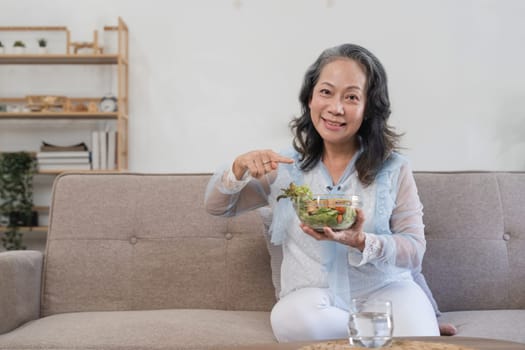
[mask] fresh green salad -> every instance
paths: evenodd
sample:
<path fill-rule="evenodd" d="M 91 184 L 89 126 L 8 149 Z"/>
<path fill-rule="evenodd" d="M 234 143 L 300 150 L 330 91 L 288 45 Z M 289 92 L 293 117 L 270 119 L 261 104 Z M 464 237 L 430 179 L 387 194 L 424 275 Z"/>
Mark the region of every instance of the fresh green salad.
<path fill-rule="evenodd" d="M 283 193 L 277 197 L 277 201 L 284 198 L 290 198 L 294 203 L 298 200 L 311 200 L 313 197 L 312 193 L 308 186 L 309 185 L 304 185 L 298 186 L 291 182 L 288 188 L 282 188 L 281 190 Z"/>
<path fill-rule="evenodd" d="M 291 183 L 288 189 L 282 189 L 283 193 L 277 197 L 277 201 L 283 198 L 290 198 L 293 204 L 299 219 L 305 224 L 316 230 L 322 231 L 324 227 L 330 227 L 336 230 L 347 229 L 354 223 L 356 215 L 355 209 L 352 205 L 352 200 L 346 196 L 322 195 L 313 195 L 311 191 L 307 185 L 297 186 Z"/>

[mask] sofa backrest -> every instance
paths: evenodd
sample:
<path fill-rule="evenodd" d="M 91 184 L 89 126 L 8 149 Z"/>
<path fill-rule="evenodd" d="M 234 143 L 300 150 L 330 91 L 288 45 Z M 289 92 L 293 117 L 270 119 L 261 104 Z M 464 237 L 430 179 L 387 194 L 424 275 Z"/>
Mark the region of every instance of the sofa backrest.
<path fill-rule="evenodd" d="M 432 172 L 414 173 L 420 197 L 424 207 L 424 218 L 427 248 L 423 263 L 423 272 L 438 304 L 442 311 L 489 309 L 525 309 L 525 173 L 463 172 L 436 173 Z"/>
<path fill-rule="evenodd" d="M 201 308 L 243 310 L 270 310 L 275 299 L 263 225 L 258 213 L 252 212 L 233 218 L 214 217 L 205 212 L 203 195 L 210 175 L 138 174 L 70 174 L 57 176 L 54 186 L 43 279 L 42 314 L 46 315 L 63 312 L 179 308 Z M 423 271 L 441 311 L 525 308 L 525 173 L 457 172 L 416 172 L 415 177 L 424 210 L 424 219 L 427 242 Z"/>
<path fill-rule="evenodd" d="M 54 183 L 43 278 L 42 315 L 79 311 L 135 310 L 173 308 L 187 308 L 241 310 L 270 310 L 275 301 L 268 254 L 263 234 L 263 224 L 256 212 L 229 219 L 208 215 L 204 208 L 204 191 L 210 175 L 91 173 L 78 174 L 71 173 L 58 176 Z"/>

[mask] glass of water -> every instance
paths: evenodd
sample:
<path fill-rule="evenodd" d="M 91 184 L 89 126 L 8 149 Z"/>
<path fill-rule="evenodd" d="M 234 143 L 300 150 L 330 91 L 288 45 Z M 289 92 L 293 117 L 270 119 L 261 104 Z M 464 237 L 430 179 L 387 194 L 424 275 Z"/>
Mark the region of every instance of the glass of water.
<path fill-rule="evenodd" d="M 391 301 L 375 299 L 358 298 L 352 300 L 350 304 L 350 308 L 348 328 L 349 332 L 349 345 L 370 348 L 386 347 L 392 342 L 393 326 L 392 305 Z"/>

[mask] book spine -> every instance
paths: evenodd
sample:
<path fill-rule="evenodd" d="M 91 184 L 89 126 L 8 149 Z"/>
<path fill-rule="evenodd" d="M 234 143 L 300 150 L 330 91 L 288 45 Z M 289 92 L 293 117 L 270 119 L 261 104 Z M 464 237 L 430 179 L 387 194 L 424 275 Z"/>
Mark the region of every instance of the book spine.
<path fill-rule="evenodd" d="M 107 156 L 108 169 L 116 169 L 116 131 L 109 131 L 107 135 L 108 145 L 108 151 L 107 149 L 108 158 Z"/>
<path fill-rule="evenodd" d="M 99 137 L 100 157 L 100 169 L 108 169 L 107 145 L 107 132 L 103 131 L 99 131 Z"/>
<path fill-rule="evenodd" d="M 100 168 L 100 149 L 99 132 L 97 131 L 93 131 L 92 134 L 92 143 L 91 158 L 92 164 L 91 169 L 95 170 L 99 170 Z"/>

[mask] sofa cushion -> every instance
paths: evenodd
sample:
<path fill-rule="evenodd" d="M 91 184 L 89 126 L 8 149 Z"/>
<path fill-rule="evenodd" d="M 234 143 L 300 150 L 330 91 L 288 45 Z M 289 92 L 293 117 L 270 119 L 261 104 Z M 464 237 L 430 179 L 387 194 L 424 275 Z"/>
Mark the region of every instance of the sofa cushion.
<path fill-rule="evenodd" d="M 181 310 L 89 312 L 57 314 L 39 319 L 4 335 L 0 335 L 0 349 L 44 349 L 48 350 L 83 349 L 126 350 L 177 349 L 211 349 L 239 345 L 276 342 L 271 329 L 268 312 L 205 310 L 192 310 Z"/>
<path fill-rule="evenodd" d="M 498 181 L 501 198 L 501 205 L 503 209 L 504 217 L 503 238 L 506 244 L 509 262 L 509 299 L 513 302 L 513 307 L 525 309 L 525 214 L 525 176 L 521 173 L 503 173 L 498 175 Z"/>
<path fill-rule="evenodd" d="M 522 252 L 525 251 L 525 217 L 522 212 L 525 207 L 525 175 L 509 173 L 464 173 L 416 173 L 416 181 L 424 208 L 424 219 L 427 244 L 427 249 L 423 262 L 423 272 L 439 306 L 442 311 L 455 311 L 497 309 L 525 309 L 525 257 Z"/>
<path fill-rule="evenodd" d="M 208 215 L 204 208 L 204 191 L 210 175 L 196 175 L 86 174 L 70 174 L 60 175 L 55 181 L 43 279 L 44 283 L 42 310 L 44 316 L 58 313 L 84 311 L 110 311 L 185 308 L 269 311 L 275 302 L 268 254 L 264 247 L 264 231 L 261 218 L 254 212 L 228 219 Z"/>
<path fill-rule="evenodd" d="M 486 338 L 497 339 L 525 343 L 525 334 L 523 331 L 523 326 L 525 323 L 525 312 L 522 310 L 482 310 L 478 311 L 456 311 L 443 313 L 438 320 L 441 322 L 446 322 L 454 324 L 458 330 L 457 336 Z"/>

